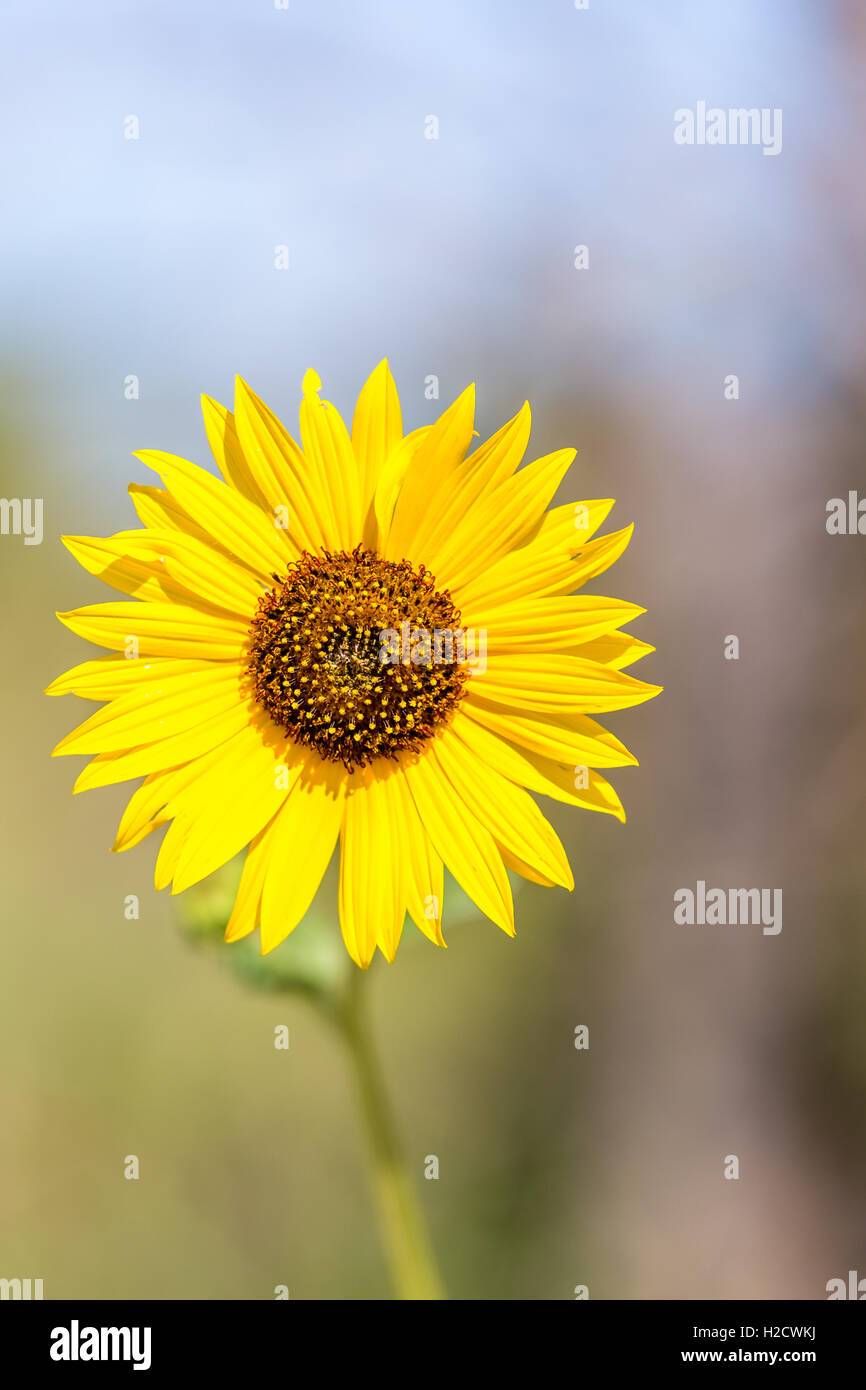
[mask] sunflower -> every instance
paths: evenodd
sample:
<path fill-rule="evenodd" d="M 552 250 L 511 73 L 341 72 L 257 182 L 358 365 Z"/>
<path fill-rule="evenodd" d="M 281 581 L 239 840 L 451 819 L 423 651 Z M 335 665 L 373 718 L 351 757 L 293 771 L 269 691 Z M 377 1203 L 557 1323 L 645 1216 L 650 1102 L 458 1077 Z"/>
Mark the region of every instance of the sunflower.
<path fill-rule="evenodd" d="M 530 429 L 529 405 L 472 452 L 474 388 L 470 387 L 432 425 L 403 434 L 400 403 L 387 362 L 381 362 L 360 392 L 350 433 L 312 370 L 303 378 L 299 447 L 264 403 L 239 379 L 234 414 L 205 396 L 205 432 L 222 478 L 179 457 L 149 450 L 136 455 L 163 483 L 128 487 L 142 528 L 101 538 L 65 537 L 63 542 L 84 568 L 131 598 L 57 614 L 67 628 L 114 653 L 77 665 L 48 688 L 105 703 L 53 751 L 94 756 L 75 783 L 76 791 L 144 777 L 123 814 L 113 849 L 126 850 L 167 824 L 154 871 L 156 887 L 181 892 L 247 849 L 226 939 L 233 942 L 260 927 L 262 953 L 275 949 L 305 916 L 339 840 L 341 930 L 351 959 L 366 969 L 377 948 L 393 961 L 407 914 L 426 937 L 442 946 L 443 873 L 445 866 L 484 914 L 511 936 L 514 916 L 508 869 L 539 884 L 574 887 L 566 853 L 530 793 L 625 819 L 619 797 L 599 771 L 637 761 L 593 716 L 645 701 L 659 691 L 623 670 L 653 649 L 620 629 L 644 609 L 612 598 L 573 594 L 611 565 L 628 545 L 632 527 L 595 538 L 613 502 L 597 500 L 548 508 L 575 454 L 563 449 L 521 467 Z"/>

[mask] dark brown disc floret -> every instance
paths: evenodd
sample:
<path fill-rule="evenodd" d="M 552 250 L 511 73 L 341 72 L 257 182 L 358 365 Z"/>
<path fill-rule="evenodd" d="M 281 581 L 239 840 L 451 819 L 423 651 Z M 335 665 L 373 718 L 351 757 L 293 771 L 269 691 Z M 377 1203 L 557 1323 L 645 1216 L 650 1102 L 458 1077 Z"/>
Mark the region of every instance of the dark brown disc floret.
<path fill-rule="evenodd" d="M 436 590 L 433 576 L 422 566 L 386 560 L 359 546 L 353 551 L 302 555 L 261 599 L 250 629 L 249 667 L 257 700 L 290 737 L 351 771 L 405 750 L 417 750 L 450 718 L 463 696 L 467 670 L 453 655 L 459 649 L 460 615 L 446 590 Z"/>

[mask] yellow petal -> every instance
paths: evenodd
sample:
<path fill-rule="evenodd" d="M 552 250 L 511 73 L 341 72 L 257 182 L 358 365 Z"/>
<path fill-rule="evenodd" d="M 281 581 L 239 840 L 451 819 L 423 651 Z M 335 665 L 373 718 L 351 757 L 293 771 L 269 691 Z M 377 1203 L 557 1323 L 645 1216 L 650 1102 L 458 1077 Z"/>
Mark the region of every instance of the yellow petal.
<path fill-rule="evenodd" d="M 236 563 L 208 544 L 204 544 L 192 536 L 179 533 L 146 531 L 139 539 L 132 540 L 133 553 L 150 548 L 168 573 L 170 579 L 205 602 L 240 616 L 248 624 L 262 592 L 271 585 L 258 580 L 247 567 Z"/>
<path fill-rule="evenodd" d="M 465 484 L 461 490 L 464 502 L 473 501 L 503 484 L 513 476 L 521 463 L 527 447 L 531 430 L 531 410 L 528 402 L 524 402 L 517 414 L 484 443 L 468 455 L 461 466 L 461 473 L 465 474 Z"/>
<path fill-rule="evenodd" d="M 514 710 L 566 715 L 608 712 L 633 706 L 654 697 L 662 688 L 641 681 L 609 666 L 567 654 L 538 652 L 528 655 L 511 653 L 497 654 L 489 663 L 486 670 L 472 675 L 467 690 L 468 702 L 480 701 Z"/>
<path fill-rule="evenodd" d="M 208 757 L 210 764 L 193 783 L 169 803 L 168 809 L 181 829 L 182 843 L 173 868 L 173 893 L 179 893 L 220 867 L 247 845 L 281 807 L 299 771 L 299 751 L 273 725 L 249 726 Z"/>
<path fill-rule="evenodd" d="M 278 525 L 280 518 L 271 516 L 209 473 L 184 459 L 158 451 L 138 451 L 136 457 L 161 476 L 167 489 L 185 512 L 194 517 L 197 524 L 231 554 L 236 555 L 268 584 L 274 572 L 281 573 L 297 552 L 290 545 L 287 532 Z"/>
<path fill-rule="evenodd" d="M 365 536 L 371 550 L 384 550 L 384 542 L 390 528 L 395 506 L 404 477 L 422 442 L 429 433 L 429 427 L 424 427 L 411 432 L 396 445 L 386 461 L 378 481 L 371 514 L 367 518 Z"/>
<path fill-rule="evenodd" d="M 185 536 L 189 536 L 228 559 L 235 565 L 261 579 L 261 567 L 257 560 L 250 567 L 232 544 L 227 548 L 210 533 L 206 531 L 181 507 L 179 503 L 165 488 L 149 485 L 131 483 L 127 489 L 137 515 L 144 526 L 157 533 L 176 532 Z"/>
<path fill-rule="evenodd" d="M 403 438 L 401 407 L 396 386 L 387 361 L 383 359 L 369 376 L 358 397 L 352 423 L 351 442 L 358 463 L 361 509 L 361 515 L 365 525 L 379 481 L 388 458 Z"/>
<path fill-rule="evenodd" d="M 557 594 L 567 594 L 578 585 L 575 575 L 575 556 L 588 546 L 591 535 L 603 522 L 614 504 L 612 499 L 601 499 L 555 508 L 545 513 L 536 527 L 523 544 L 459 587 L 459 604 L 467 622 L 466 613 L 476 613 L 501 603 L 504 597 L 513 601 L 525 597 L 536 599 Z M 626 545 L 630 531 L 625 537 Z"/>
<path fill-rule="evenodd" d="M 405 907 L 399 833 L 393 813 L 393 802 L 388 790 L 388 771 L 369 768 L 357 772 L 349 779 L 341 835 L 339 913 L 343 938 L 350 956 L 363 969 L 367 969 L 378 943 L 389 962 L 394 958 L 402 929 Z"/>
<path fill-rule="evenodd" d="M 397 561 L 407 557 L 432 564 L 432 556 L 426 542 L 430 516 L 431 479 L 444 479 L 454 476 L 469 447 L 472 437 L 475 397 L 474 386 L 469 386 L 430 428 L 411 458 L 405 472 L 384 546 L 385 557 Z"/>
<path fill-rule="evenodd" d="M 620 557 L 627 547 L 632 537 L 634 528 L 632 524 L 627 527 L 589 542 L 581 547 L 574 558 L 574 563 L 570 573 L 563 577 L 563 583 L 568 585 L 568 592 L 572 592 L 579 587 L 602 574 Z"/>
<path fill-rule="evenodd" d="M 79 664 L 54 680 L 44 693 L 53 696 L 72 693 L 80 697 L 98 701 L 107 700 L 127 694 L 137 683 L 153 679 L 157 673 L 168 675 L 190 674 L 204 669 L 207 663 L 201 661 L 164 658 L 131 659 L 105 656 Z"/>
<path fill-rule="evenodd" d="M 532 865 L 525 862 L 506 848 L 499 846 L 505 868 L 528 880 L 545 887 L 551 887 L 562 886 L 558 881 L 545 875 Z"/>
<path fill-rule="evenodd" d="M 525 654 L 541 649 L 548 652 L 570 647 L 578 648 L 631 621 L 645 611 L 641 606 L 614 599 L 592 595 L 578 595 L 563 597 L 513 600 L 507 598 L 500 606 L 488 608 L 483 614 L 484 622 L 477 621 L 480 615 L 462 613 L 462 624 L 467 627 L 483 628 L 486 632 L 488 655 Z"/>
<path fill-rule="evenodd" d="M 454 877 L 485 915 L 510 935 L 514 934 L 513 904 L 510 887 L 500 854 L 490 833 L 467 809 L 463 802 L 456 796 L 436 756 L 436 742 L 432 742 L 422 753 L 417 761 L 405 763 L 406 779 L 419 815 L 429 834 L 435 850 Z"/>
<path fill-rule="evenodd" d="M 439 548 L 431 562 L 438 582 L 454 592 L 458 603 L 462 603 L 462 589 L 526 540 L 539 524 L 551 499 L 561 483 L 575 456 L 574 449 L 564 449 L 528 464 L 500 485 L 492 489 L 452 530 L 446 543 Z"/>
<path fill-rule="evenodd" d="M 80 773 L 73 790 L 77 793 L 174 768 L 211 752 L 239 733 L 257 718 L 240 702 L 223 712 L 215 714 L 186 730 L 143 747 L 136 747 L 127 751 L 98 754 Z"/>
<path fill-rule="evenodd" d="M 499 848 L 517 858 L 547 882 L 573 889 L 573 879 L 566 854 L 556 834 L 528 793 L 485 764 L 465 743 L 448 730 L 436 739 L 435 750 L 439 765 L 450 783 L 453 797 L 462 802 L 470 814 L 488 830 Z"/>
<path fill-rule="evenodd" d="M 344 811 L 346 774 L 342 768 L 316 758 L 309 760 L 282 808 L 275 826 L 270 868 L 264 884 L 261 909 L 261 933 L 262 953 L 266 954 L 279 945 L 301 920 L 310 906 L 334 851 Z"/>
<path fill-rule="evenodd" d="M 249 622 L 264 587 L 247 568 L 235 564 L 219 552 L 190 535 L 168 530 L 160 532 L 144 530 L 122 533 L 107 539 L 91 537 L 62 537 L 63 543 L 86 570 L 114 587 L 135 597 L 158 601 L 173 600 L 185 604 L 203 603 L 237 615 Z"/>
<path fill-rule="evenodd" d="M 250 566 L 233 546 L 226 547 L 194 521 L 165 488 L 131 483 L 127 489 L 137 514 L 144 526 L 153 531 L 164 534 L 167 530 L 189 536 L 228 559 L 237 567 L 261 580 L 261 568 L 257 560 Z"/>
<path fill-rule="evenodd" d="M 534 753 L 554 761 L 591 767 L 610 767 L 636 765 L 637 760 L 618 739 L 594 720 L 585 715 L 561 716 L 499 712 L 465 699 L 460 707 L 468 716 L 498 736 Z"/>
<path fill-rule="evenodd" d="M 155 673 L 150 681 L 137 683 L 129 693 L 115 699 L 92 715 L 77 729 L 65 737 L 54 750 L 54 755 L 113 752 L 135 748 L 188 731 L 209 718 L 248 703 L 245 672 L 229 663 L 206 663 L 201 670 L 190 673 L 175 674 Z"/>
<path fill-rule="evenodd" d="M 485 764 L 518 785 L 565 803 L 614 815 L 619 821 L 625 821 L 625 812 L 613 787 L 596 770 L 585 765 L 566 765 L 524 750 L 498 736 L 468 716 L 462 707 L 456 711 L 451 724 L 452 733 L 476 753 Z"/>
<path fill-rule="evenodd" d="M 159 824 L 172 820 L 160 848 L 155 867 L 155 886 L 159 891 L 170 883 L 189 844 L 188 826 L 196 817 L 196 803 L 202 799 L 210 807 L 228 770 L 230 781 L 232 768 L 250 747 L 250 737 L 278 745 L 273 729 L 264 727 L 265 721 L 260 721 L 263 727 L 251 730 L 245 726 L 242 735 L 227 741 L 179 767 L 170 769 L 154 780 L 154 787 L 162 792 L 163 808 L 156 819 Z"/>
<path fill-rule="evenodd" d="M 322 494 L 328 502 L 334 529 L 328 533 L 328 549 L 351 550 L 362 540 L 363 523 L 360 469 L 346 426 L 333 404 L 318 398 L 320 383 L 317 373 L 310 371 L 305 374 L 300 412 L 300 431 L 303 450 L 317 477 Z"/>
<path fill-rule="evenodd" d="M 433 847 L 428 833 L 418 814 L 402 768 L 397 766 L 388 782 L 388 790 L 393 799 L 394 814 L 402 837 L 401 855 L 404 867 L 404 887 L 407 911 L 418 928 L 429 940 L 444 948 L 446 944 L 442 931 L 442 919 L 444 888 L 444 868 L 442 860 Z"/>
<path fill-rule="evenodd" d="M 228 409 L 208 396 L 202 395 L 202 411 L 207 437 L 215 461 L 224 480 L 232 487 L 256 506 L 264 510 L 271 510 L 267 496 L 258 485 L 247 460 L 239 439 L 234 416 Z"/>
<path fill-rule="evenodd" d="M 171 529 L 194 535 L 203 540 L 207 539 L 206 534 L 182 508 L 166 489 L 150 485 L 130 483 L 127 490 L 137 514 L 144 526 L 160 531 Z"/>
<path fill-rule="evenodd" d="M 235 422 L 239 440 L 251 474 L 259 491 L 268 499 L 271 507 L 287 506 L 289 510 L 289 537 L 300 550 L 317 552 L 332 543 L 334 534 L 326 498 L 316 471 L 274 414 L 241 378 L 237 378 L 235 392 Z"/>
<path fill-rule="evenodd" d="M 112 852 L 122 852 L 137 845 L 150 833 L 171 818 L 165 808 L 170 800 L 192 782 L 199 773 L 194 762 L 183 767 L 149 776 L 131 798 L 122 817 Z"/>
<path fill-rule="evenodd" d="M 78 536 L 62 536 L 61 541 L 70 553 L 86 571 L 94 575 L 110 586 L 135 598 L 159 602 L 175 601 L 187 604 L 196 604 L 197 595 L 184 591 L 181 585 L 172 581 L 164 570 L 157 571 L 151 555 L 136 558 L 129 553 L 129 547 L 115 537 L 109 538 Z"/>
<path fill-rule="evenodd" d="M 604 636 L 596 639 L 579 648 L 579 654 L 587 658 L 619 669 L 623 669 L 656 650 L 653 646 L 626 633 L 610 632 Z"/>
<path fill-rule="evenodd" d="M 137 649 L 139 655 L 203 659 L 210 661 L 241 660 L 246 650 L 247 630 L 242 621 L 225 614 L 214 614 L 174 603 L 138 602 L 131 601 L 93 605 L 57 615 L 60 620 L 76 634 L 101 646 L 118 651 Z"/>
<path fill-rule="evenodd" d="M 246 853 L 241 878 L 232 912 L 225 930 L 224 939 L 228 942 L 233 942 L 249 934 L 260 924 L 262 895 L 271 864 L 273 848 L 277 838 L 279 811 L 263 830 L 254 837 Z"/>
<path fill-rule="evenodd" d="M 487 496 L 496 493 L 498 486 L 513 474 L 521 461 L 527 445 L 531 426 L 531 413 L 527 403 L 520 411 L 490 439 L 462 459 L 456 459 L 452 466 L 436 471 L 431 470 L 427 483 L 427 511 L 423 535 L 424 558 L 437 573 L 444 563 L 441 557 L 450 553 L 454 535 L 468 516 L 478 517 L 483 513 Z"/>

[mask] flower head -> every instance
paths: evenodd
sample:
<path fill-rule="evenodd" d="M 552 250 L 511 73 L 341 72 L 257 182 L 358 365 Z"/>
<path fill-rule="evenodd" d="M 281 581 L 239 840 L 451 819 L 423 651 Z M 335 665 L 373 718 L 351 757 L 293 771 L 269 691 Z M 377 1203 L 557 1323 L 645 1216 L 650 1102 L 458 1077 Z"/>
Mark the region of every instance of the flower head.
<path fill-rule="evenodd" d="M 264 953 L 278 945 L 304 917 L 339 840 L 341 928 L 351 958 L 366 968 L 377 947 L 392 961 L 407 913 L 427 938 L 441 945 L 444 866 L 489 918 L 513 935 L 513 906 L 507 870 L 547 885 L 574 886 L 565 852 L 530 792 L 625 819 L 619 798 L 600 770 L 637 761 L 593 716 L 647 700 L 659 690 L 624 672 L 652 648 L 621 630 L 643 608 L 575 591 L 608 568 L 627 546 L 632 528 L 595 538 L 613 502 L 606 499 L 548 508 L 575 454 L 565 449 L 521 467 L 531 425 L 528 406 L 472 452 L 474 392 L 471 387 L 431 426 L 403 435 L 399 398 L 384 361 L 363 387 L 349 432 L 312 371 L 304 378 L 299 447 L 260 399 L 239 380 L 234 414 L 205 397 L 205 427 L 222 479 L 172 454 L 140 453 L 164 486 L 129 486 L 142 527 L 107 539 L 67 537 L 64 543 L 84 567 L 134 600 L 101 604 L 58 615 L 70 629 L 116 654 L 77 665 L 48 689 L 106 703 L 54 750 L 95 755 L 75 784 L 78 790 L 144 777 L 124 812 L 114 849 L 124 851 L 167 824 L 156 867 L 156 886 L 185 890 L 249 847 L 226 939 L 235 940 L 260 927 Z"/>

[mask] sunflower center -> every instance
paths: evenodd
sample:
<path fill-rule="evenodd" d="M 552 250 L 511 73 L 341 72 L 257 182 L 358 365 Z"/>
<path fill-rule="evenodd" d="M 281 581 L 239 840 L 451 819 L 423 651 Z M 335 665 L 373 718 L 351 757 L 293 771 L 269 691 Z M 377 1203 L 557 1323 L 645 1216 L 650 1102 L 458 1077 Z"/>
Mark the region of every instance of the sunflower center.
<path fill-rule="evenodd" d="M 302 555 L 261 599 L 251 626 L 249 664 L 257 700 L 291 737 L 351 771 L 405 750 L 418 750 L 452 714 L 463 695 L 467 667 L 452 657 L 461 619 L 447 591 L 435 589 L 433 576 L 422 566 L 388 561 L 359 546 L 353 551 Z"/>

